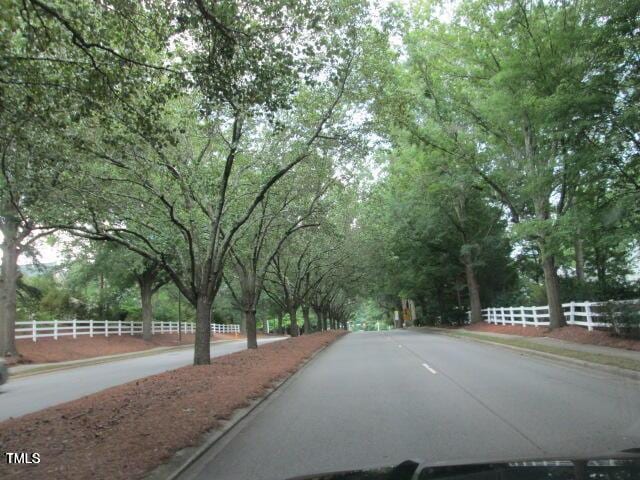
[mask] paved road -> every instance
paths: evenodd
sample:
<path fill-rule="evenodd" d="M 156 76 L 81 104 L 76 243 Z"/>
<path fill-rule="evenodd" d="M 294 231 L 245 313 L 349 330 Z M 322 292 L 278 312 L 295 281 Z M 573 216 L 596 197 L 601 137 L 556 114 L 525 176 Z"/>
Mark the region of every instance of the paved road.
<path fill-rule="evenodd" d="M 93 365 L 9 380 L 7 384 L 0 387 L 0 421 L 13 417 L 16 417 L 78 398 L 114 386 L 151 375 L 188 365 L 193 362 L 193 347 L 188 349 L 171 351 L 137 358 L 125 359 L 97 365 Z M 212 356 L 219 356 L 246 349 L 246 340 L 231 341 L 212 345 Z M 259 343 L 266 343 L 284 338 L 259 339 Z"/>
<path fill-rule="evenodd" d="M 316 358 L 290 382 L 276 393 L 185 473 L 182 479 L 253 480 L 282 479 L 298 475 L 344 469 L 394 464 L 410 458 L 437 461 L 489 460 L 530 457 L 587 455 L 640 446 L 640 382 L 525 355 L 495 346 L 480 344 L 436 334 L 399 331 L 388 333 L 354 333 L 340 340 Z"/>

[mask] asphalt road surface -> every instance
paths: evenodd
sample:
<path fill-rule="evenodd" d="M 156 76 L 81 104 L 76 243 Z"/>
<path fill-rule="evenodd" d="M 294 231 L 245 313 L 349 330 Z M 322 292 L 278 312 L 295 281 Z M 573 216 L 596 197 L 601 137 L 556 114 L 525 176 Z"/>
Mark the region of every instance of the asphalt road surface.
<path fill-rule="evenodd" d="M 599 454 L 640 446 L 640 382 L 519 353 L 504 348 L 456 339 L 442 335 L 403 331 L 352 333 L 324 351 L 205 454 L 180 479 L 247 480 L 283 479 L 305 474 L 395 464 L 410 458 L 436 462 L 450 462 Z"/>
<path fill-rule="evenodd" d="M 82 397 L 110 387 L 191 364 L 193 360 L 193 348 L 186 348 L 142 357 L 126 359 L 95 365 L 84 366 L 55 372 L 39 374 L 22 378 L 11 379 L 4 385 L 0 386 L 0 421 L 19 416 Z M 228 342 L 213 344 L 211 350 L 212 356 L 219 356 L 246 349 L 246 339 Z M 279 340 L 285 337 L 259 340 L 259 344 Z"/>

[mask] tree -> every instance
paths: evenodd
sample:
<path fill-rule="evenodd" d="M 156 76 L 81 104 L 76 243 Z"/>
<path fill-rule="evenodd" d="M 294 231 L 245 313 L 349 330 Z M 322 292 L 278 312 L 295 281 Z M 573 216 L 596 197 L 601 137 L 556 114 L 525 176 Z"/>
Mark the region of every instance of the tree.
<path fill-rule="evenodd" d="M 410 110 L 402 111 L 403 103 L 398 113 L 410 130 L 419 124 L 423 142 L 450 155 L 451 161 L 468 165 L 494 192 L 495 197 L 508 210 L 521 238 L 533 241 L 540 252 L 552 328 L 564 325 L 557 270 L 558 240 L 558 220 L 570 210 L 577 189 L 589 179 L 590 162 L 596 160 L 588 154 L 592 142 L 598 143 L 599 133 L 614 105 L 621 77 L 616 72 L 615 54 L 603 65 L 601 61 L 604 51 L 596 41 L 603 30 L 601 19 L 606 7 L 601 2 L 563 3 L 494 2 L 490 9 L 485 2 L 468 1 L 460 5 L 451 23 L 439 22 L 428 8 L 416 12 L 415 27 L 406 37 L 411 62 L 430 106 L 429 115 L 421 114 L 417 123 Z"/>
<path fill-rule="evenodd" d="M 314 221 L 320 207 L 321 198 L 326 192 L 331 183 L 327 176 L 327 169 L 322 167 L 320 158 L 313 163 L 303 165 L 281 182 L 265 196 L 252 220 L 243 229 L 230 249 L 229 261 L 233 267 L 233 272 L 225 273 L 225 279 L 238 307 L 242 310 L 246 329 L 248 348 L 257 348 L 256 329 L 256 311 L 269 265 L 286 245 L 289 238 L 302 229 L 316 227 L 320 225 Z"/>
<path fill-rule="evenodd" d="M 19 255 L 26 253 L 37 239 L 52 232 L 46 225 L 55 217 L 62 177 L 70 166 L 56 153 L 67 152 L 61 136 L 69 126 L 114 101 L 125 103 L 141 77 L 149 78 L 149 68 L 158 68 L 147 63 L 149 54 L 166 38 L 167 22 L 163 22 L 156 6 L 145 8 L 137 2 L 118 2 L 117 9 L 105 2 L 99 5 L 92 2 L 73 2 L 70 9 L 59 8 L 37 0 L 11 1 L 3 3 L 3 14 L 0 18 L 0 49 L 3 53 L 1 63 L 0 150 L 2 154 L 2 177 L 0 181 L 0 226 L 3 236 L 2 244 L 3 258 L 0 283 L 0 355 L 17 355 L 14 328 L 16 313 L 17 262 Z M 124 28 L 127 23 L 139 21 L 142 16 L 149 22 L 137 30 Z M 72 12 L 69 17 L 63 16 L 62 11 Z"/>
<path fill-rule="evenodd" d="M 167 141 L 158 143 L 156 136 L 147 137 L 143 132 L 127 132 L 122 125 L 87 142 L 87 131 L 81 132 L 82 150 L 95 159 L 80 175 L 85 181 L 81 186 L 69 185 L 69 191 L 76 193 L 68 201 L 69 221 L 59 226 L 89 238 L 113 241 L 160 265 L 196 310 L 197 321 L 194 363 L 209 363 L 210 316 L 213 303 L 222 281 L 225 259 L 236 235 L 251 217 L 269 190 L 291 170 L 310 156 L 317 146 L 332 141 L 322 137 L 343 97 L 351 63 L 347 57 L 330 71 L 336 80 L 328 85 L 302 89 L 292 98 L 289 111 L 274 112 L 267 109 L 273 96 L 246 99 L 243 91 L 234 92 L 234 98 L 216 99 L 218 110 L 212 110 L 212 98 L 204 96 L 182 98 L 170 103 L 158 131 L 174 132 Z M 259 138 L 275 134 L 283 140 L 280 158 L 275 159 L 253 150 Z M 256 181 L 250 185 L 243 183 L 243 176 L 248 172 L 254 172 Z M 192 115 L 198 105 L 206 110 L 207 116 Z"/>

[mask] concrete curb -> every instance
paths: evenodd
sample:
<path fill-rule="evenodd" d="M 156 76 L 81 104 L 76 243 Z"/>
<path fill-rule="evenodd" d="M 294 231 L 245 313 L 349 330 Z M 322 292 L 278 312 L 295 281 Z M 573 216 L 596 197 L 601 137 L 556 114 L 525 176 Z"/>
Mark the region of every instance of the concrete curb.
<path fill-rule="evenodd" d="M 273 386 L 261 397 L 253 402 L 247 407 L 237 410 L 228 421 L 226 421 L 222 427 L 211 432 L 205 435 L 205 441 L 199 447 L 189 447 L 177 452 L 172 459 L 164 464 L 160 465 L 143 477 L 146 480 L 176 480 L 195 463 L 208 451 L 221 441 L 244 420 L 259 407 L 265 403 L 271 396 L 302 373 L 311 362 L 314 359 L 345 336 L 345 334 L 329 344 L 315 352 L 301 364 L 295 372 Z M 184 461 L 182 457 L 189 455 Z"/>
<path fill-rule="evenodd" d="M 590 369 L 640 381 L 640 371 L 638 371 L 597 363 L 587 361 L 541 351 L 508 345 L 474 337 L 460 336 L 452 334 L 447 335 L 459 339 L 480 343 L 484 343 L 505 348 L 527 354 L 561 362 L 589 368 Z"/>
<path fill-rule="evenodd" d="M 12 373 L 9 367 L 9 378 L 14 379 L 27 377 L 42 374 L 82 367 L 114 362 L 117 361 L 143 357 L 191 348 L 193 348 L 193 345 L 181 345 L 172 347 L 162 347 L 114 355 L 82 359 L 75 361 L 44 364 L 40 367 L 36 367 L 22 371 Z M 237 341 L 238 340 L 221 340 L 212 342 L 212 345 Z"/>

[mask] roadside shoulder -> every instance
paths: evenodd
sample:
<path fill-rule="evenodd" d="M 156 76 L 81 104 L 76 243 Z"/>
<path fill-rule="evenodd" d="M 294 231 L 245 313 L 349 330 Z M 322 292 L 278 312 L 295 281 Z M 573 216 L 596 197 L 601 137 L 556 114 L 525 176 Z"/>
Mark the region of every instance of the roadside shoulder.
<path fill-rule="evenodd" d="M 582 349 L 576 349 L 542 344 L 525 338 L 513 336 L 497 336 L 485 334 L 479 334 L 457 330 L 424 327 L 415 331 L 421 331 L 442 334 L 452 337 L 472 341 L 490 344 L 533 355 L 564 362 L 633 379 L 640 380 L 640 362 L 627 356 L 589 352 Z"/>

